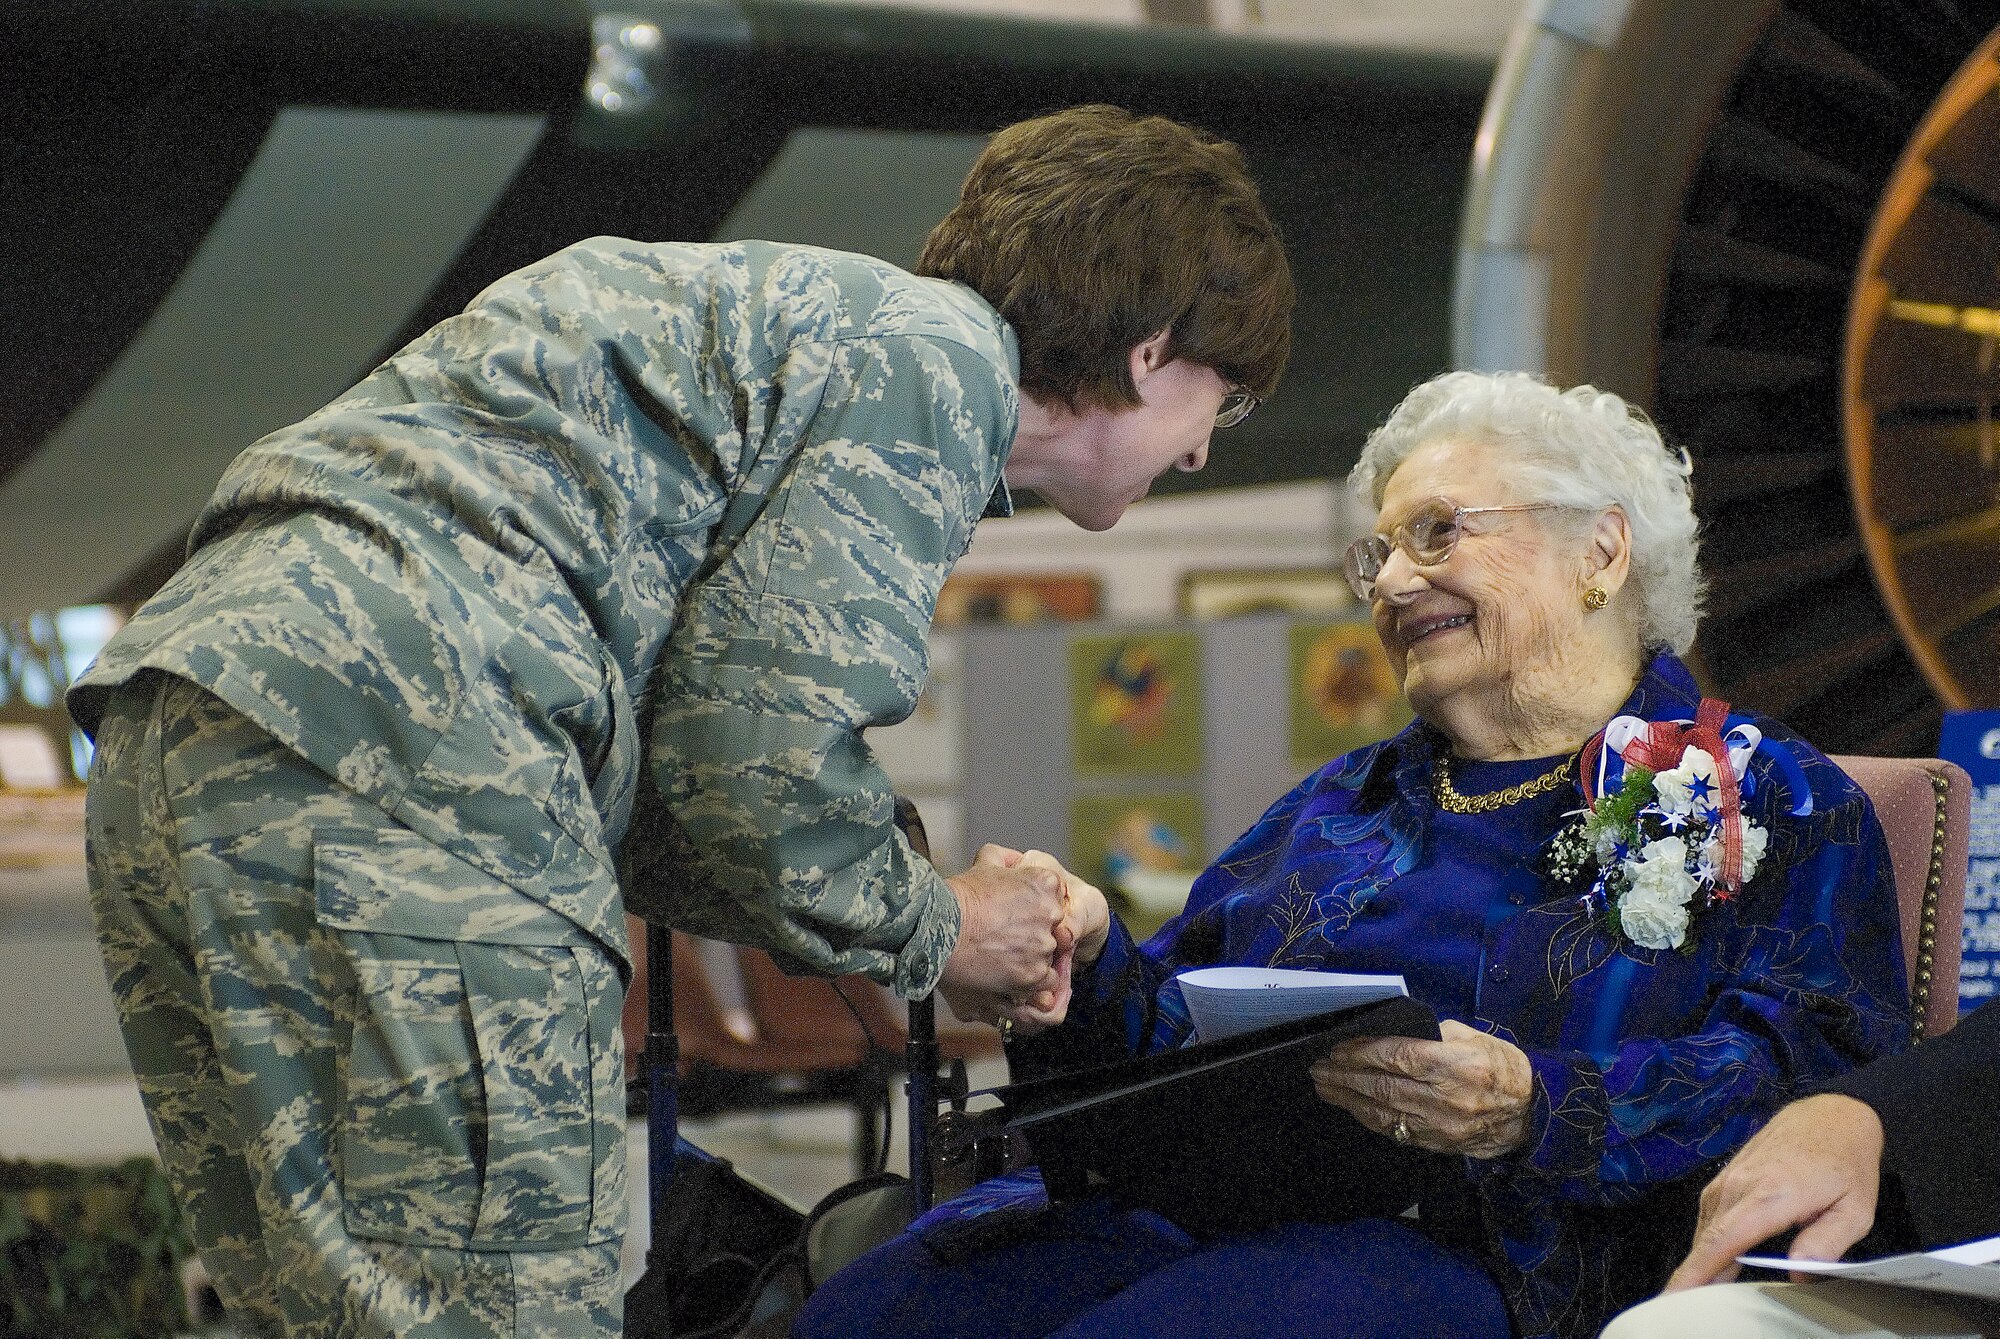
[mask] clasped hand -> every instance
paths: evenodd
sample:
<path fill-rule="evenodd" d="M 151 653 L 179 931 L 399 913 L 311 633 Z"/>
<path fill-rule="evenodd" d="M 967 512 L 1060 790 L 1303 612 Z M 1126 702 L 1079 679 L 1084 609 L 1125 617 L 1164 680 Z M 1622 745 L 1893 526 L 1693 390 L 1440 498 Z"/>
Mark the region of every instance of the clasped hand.
<path fill-rule="evenodd" d="M 1066 871 L 1052 856 L 989 844 L 980 850 L 969 870 L 946 881 L 961 903 L 961 932 L 938 986 L 957 1016 L 973 1021 L 1010 1022 L 1021 1032 L 1035 1032 L 1060 1023 L 1068 1012 L 1073 964 L 1095 962 L 1108 931 L 1108 911 L 1101 891 Z"/>
<path fill-rule="evenodd" d="M 1400 1120 L 1410 1146 L 1487 1159 L 1513 1150 L 1525 1141 L 1533 1090 L 1532 1068 L 1524 1052 L 1512 1044 L 1450 1019 L 1440 1025 L 1441 1041 L 1394 1037 L 1358 1038 L 1338 1044 L 1309 1070 L 1320 1098 L 1352 1114 L 1364 1127 L 1393 1136 Z"/>

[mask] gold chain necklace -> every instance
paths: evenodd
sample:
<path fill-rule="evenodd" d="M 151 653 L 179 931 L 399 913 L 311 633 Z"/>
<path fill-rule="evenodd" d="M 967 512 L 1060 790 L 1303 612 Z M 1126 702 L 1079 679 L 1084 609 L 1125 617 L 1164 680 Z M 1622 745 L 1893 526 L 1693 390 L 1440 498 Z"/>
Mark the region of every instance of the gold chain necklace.
<path fill-rule="evenodd" d="M 1457 814 L 1484 814 L 1548 793 L 1570 780 L 1574 758 L 1566 758 L 1550 771 L 1532 779 L 1491 792 L 1468 796 L 1460 793 L 1452 786 L 1448 758 L 1440 756 L 1433 766 L 1433 791 L 1438 804 L 1445 811 Z"/>

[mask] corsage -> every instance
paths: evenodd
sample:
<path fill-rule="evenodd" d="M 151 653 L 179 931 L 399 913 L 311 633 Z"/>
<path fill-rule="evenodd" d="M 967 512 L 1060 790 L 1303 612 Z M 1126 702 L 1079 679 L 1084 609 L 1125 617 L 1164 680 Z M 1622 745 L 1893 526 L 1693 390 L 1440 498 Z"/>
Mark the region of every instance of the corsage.
<path fill-rule="evenodd" d="M 1544 866 L 1556 883 L 1573 889 L 1585 910 L 1605 917 L 1613 934 L 1647 950 L 1691 949 L 1691 937 L 1706 911 L 1735 895 L 1755 874 L 1768 846 L 1768 831 L 1743 814 L 1741 802 L 1748 789 L 1748 763 L 1762 739 L 1755 727 L 1743 723 L 1725 731 L 1728 704 L 1704 698 L 1695 721 L 1650 722 L 1619 716 L 1585 747 L 1581 769 L 1586 805 L 1550 842 Z"/>

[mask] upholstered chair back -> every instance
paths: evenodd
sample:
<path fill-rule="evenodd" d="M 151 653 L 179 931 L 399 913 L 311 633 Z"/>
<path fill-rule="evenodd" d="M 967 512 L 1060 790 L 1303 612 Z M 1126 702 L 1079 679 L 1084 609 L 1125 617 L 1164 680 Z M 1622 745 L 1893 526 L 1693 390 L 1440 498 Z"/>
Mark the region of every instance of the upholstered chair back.
<path fill-rule="evenodd" d="M 1968 863 L 1971 788 L 1968 774 L 1955 764 L 1934 758 L 1899 758 L 1846 755 L 1832 759 L 1868 793 L 1888 840 L 1894 869 L 1913 1012 L 1923 1038 L 1936 1037 L 1956 1022 L 1964 894 Z"/>

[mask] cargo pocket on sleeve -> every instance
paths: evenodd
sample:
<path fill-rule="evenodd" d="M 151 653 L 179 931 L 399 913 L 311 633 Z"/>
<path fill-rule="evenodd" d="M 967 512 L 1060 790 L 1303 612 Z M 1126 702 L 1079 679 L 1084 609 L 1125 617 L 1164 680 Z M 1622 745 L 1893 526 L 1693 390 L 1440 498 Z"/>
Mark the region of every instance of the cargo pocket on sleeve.
<path fill-rule="evenodd" d="M 613 1171 L 604 1132 L 612 1110 L 622 1116 L 622 1084 L 603 1079 L 613 1070 L 592 1016 L 618 1006 L 594 985 L 610 970 L 598 945 L 561 916 L 412 832 L 385 830 L 317 834 L 314 871 L 319 922 L 335 933 L 353 968 L 356 986 L 352 1031 L 342 1063 L 338 1166 L 345 1224 L 356 1236 L 413 1245 L 496 1250 L 557 1249 L 610 1240 L 620 1223 L 597 1209 Z"/>

